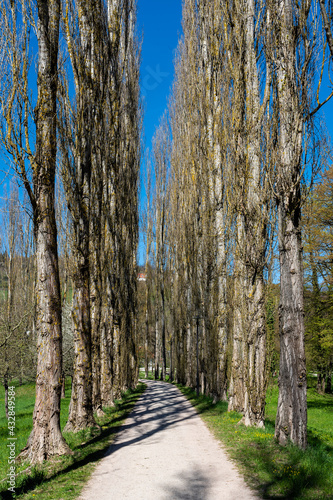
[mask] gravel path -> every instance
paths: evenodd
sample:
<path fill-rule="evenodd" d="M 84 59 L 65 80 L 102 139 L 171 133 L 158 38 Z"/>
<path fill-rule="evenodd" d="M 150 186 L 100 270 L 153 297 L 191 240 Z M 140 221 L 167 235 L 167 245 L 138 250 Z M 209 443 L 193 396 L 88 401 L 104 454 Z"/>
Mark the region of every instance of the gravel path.
<path fill-rule="evenodd" d="M 219 442 L 215 439 L 192 406 L 175 386 L 162 382 L 144 381 L 148 387 L 137 403 L 133 411 L 118 434 L 114 443 L 110 447 L 106 455 L 97 466 L 79 500 L 180 500 L 252 500 L 258 498 L 245 484 L 232 462 L 228 459 Z"/>

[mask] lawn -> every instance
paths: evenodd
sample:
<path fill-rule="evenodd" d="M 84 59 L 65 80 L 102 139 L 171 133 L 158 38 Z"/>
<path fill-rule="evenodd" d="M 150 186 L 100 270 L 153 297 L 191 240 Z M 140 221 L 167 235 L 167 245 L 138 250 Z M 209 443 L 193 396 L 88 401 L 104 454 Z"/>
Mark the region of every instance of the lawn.
<path fill-rule="evenodd" d="M 277 444 L 274 438 L 274 424 L 276 413 L 278 392 L 277 385 L 272 385 L 267 392 L 266 419 L 265 430 L 250 428 L 240 425 L 241 415 L 234 412 L 227 413 L 227 403 L 221 402 L 214 404 L 210 398 L 203 396 L 196 397 L 195 390 L 179 386 L 182 391 L 191 401 L 214 434 L 225 445 L 231 458 L 235 460 L 248 483 L 257 490 L 260 496 L 265 499 L 326 500 L 333 500 L 333 395 L 318 395 L 312 387 L 308 389 L 308 448 L 304 452 L 292 445 L 282 447 Z"/>
<path fill-rule="evenodd" d="M 276 385 L 272 385 L 267 391 L 266 420 L 265 430 L 248 428 L 238 424 L 242 415 L 227 412 L 227 404 L 222 402 L 214 404 L 210 398 L 205 396 L 196 397 L 195 390 L 179 386 L 182 391 L 191 401 L 218 439 L 220 439 L 245 476 L 247 482 L 259 492 L 260 496 L 266 499 L 333 500 L 333 395 L 318 395 L 312 386 L 308 391 L 308 428 L 309 446 L 305 452 L 294 446 L 281 447 L 274 441 L 274 423 L 276 412 L 278 391 Z M 73 455 L 56 459 L 41 466 L 27 469 L 27 464 L 20 464 L 17 468 L 16 488 L 17 498 L 28 499 L 52 499 L 72 500 L 77 498 L 99 459 L 101 459 L 114 437 L 119 427 L 144 389 L 145 385 L 140 383 L 136 391 L 126 393 L 121 401 L 117 401 L 114 408 L 106 409 L 106 415 L 99 422 L 102 430 L 93 429 L 75 434 L 65 434 L 66 439 L 74 453 Z M 17 452 L 25 446 L 32 424 L 32 414 L 34 403 L 34 384 L 16 387 L 16 427 L 15 431 Z M 7 423 L 4 413 L 4 392 L 2 387 L 0 393 L 0 460 L 0 479 L 5 478 L 8 471 L 8 432 Z M 70 396 L 70 387 L 67 383 L 66 399 L 62 400 L 61 424 L 63 428 L 67 419 Z M 0 485 L 0 495 L 2 499 L 12 498 L 7 489 L 7 484 L 4 480 Z"/>
<path fill-rule="evenodd" d="M 25 463 L 18 465 L 16 469 L 16 498 L 8 490 L 8 485 L 5 479 L 9 470 L 8 459 L 9 451 L 7 446 L 8 442 L 8 429 L 4 411 L 4 388 L 0 388 L 0 455 L 1 459 L 0 466 L 0 497 L 5 500 L 10 498 L 51 500 L 73 500 L 77 498 L 92 472 L 97 462 L 101 459 L 113 440 L 118 429 L 133 407 L 136 401 L 145 388 L 145 384 L 139 384 L 136 390 L 124 393 L 122 401 L 116 401 L 114 407 L 105 409 L 105 417 L 96 419 L 101 428 L 82 431 L 76 434 L 70 433 L 65 434 L 66 440 L 73 451 L 73 456 L 67 456 L 55 459 L 38 467 L 31 468 Z M 32 414 L 34 405 L 35 389 L 34 384 L 16 387 L 16 425 L 15 432 L 16 454 L 25 446 L 32 426 Z M 66 383 L 66 398 L 62 400 L 61 415 L 61 427 L 63 428 L 67 420 L 70 397 L 70 384 Z"/>

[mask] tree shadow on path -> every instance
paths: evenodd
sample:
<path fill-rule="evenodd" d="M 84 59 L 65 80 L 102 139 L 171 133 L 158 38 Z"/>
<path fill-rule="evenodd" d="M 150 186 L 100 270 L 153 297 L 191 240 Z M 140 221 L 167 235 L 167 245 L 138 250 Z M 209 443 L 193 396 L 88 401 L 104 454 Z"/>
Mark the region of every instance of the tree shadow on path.
<path fill-rule="evenodd" d="M 84 443 L 76 447 L 77 450 L 84 450 L 116 434 L 116 440 L 114 444 L 107 443 L 97 450 L 93 450 L 81 458 L 71 458 L 74 462 L 64 465 L 63 469 L 58 470 L 46 477 L 44 470 L 34 472 L 32 476 L 25 477 L 16 490 L 16 495 L 33 490 L 40 485 L 46 484 L 56 478 L 81 468 L 87 464 L 99 461 L 102 458 L 110 455 L 122 447 L 134 445 L 162 431 L 168 427 L 173 426 L 181 421 L 193 418 L 197 414 L 190 404 L 173 385 L 165 384 L 171 393 L 165 393 L 161 387 L 162 382 L 153 382 L 154 386 L 143 393 L 127 418 L 132 418 L 132 422 L 115 427 L 115 422 L 123 418 L 123 416 L 112 418 L 107 423 L 108 427 L 101 432 Z M 147 432 L 143 432 L 133 439 L 119 441 L 129 430 L 152 423 L 154 427 Z M 121 410 L 131 405 L 130 399 L 119 404 Z M 5 499 L 14 497 L 8 492 L 1 491 L 0 496 Z M 204 486 L 204 478 L 197 482 L 200 491 Z M 201 498 L 193 496 L 174 496 L 173 498 Z M 193 411 L 188 413 L 189 408 Z"/>
<path fill-rule="evenodd" d="M 166 499 L 179 500 L 203 500 L 207 498 L 209 493 L 210 487 L 209 480 L 200 468 L 196 468 L 191 471 L 187 471 L 186 473 L 179 473 L 176 480 L 180 482 L 180 486 L 170 487 L 170 485 L 165 485 L 164 489 L 167 493 L 165 497 Z"/>
<path fill-rule="evenodd" d="M 190 420 L 197 415 L 190 402 L 184 398 L 176 388 L 166 383 L 167 390 L 173 393 L 166 395 L 161 387 L 160 382 L 156 382 L 156 386 L 151 387 L 143 394 L 130 415 L 130 422 L 125 423 L 121 428 L 114 443 L 110 447 L 106 454 L 107 457 L 124 447 L 136 445 L 141 442 L 181 422 Z M 127 433 L 134 429 L 137 435 L 130 439 L 126 440 Z"/>

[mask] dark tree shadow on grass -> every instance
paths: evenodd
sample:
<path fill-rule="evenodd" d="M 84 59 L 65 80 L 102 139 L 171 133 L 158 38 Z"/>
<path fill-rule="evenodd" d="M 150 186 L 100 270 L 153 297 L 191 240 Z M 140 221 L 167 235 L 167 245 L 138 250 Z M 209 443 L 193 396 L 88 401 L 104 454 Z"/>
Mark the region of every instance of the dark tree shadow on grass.
<path fill-rule="evenodd" d="M 104 457 L 110 446 L 110 440 L 112 436 L 117 434 L 121 428 L 120 422 L 128 416 L 134 405 L 137 399 L 138 395 L 142 394 L 142 389 L 137 389 L 126 395 L 123 401 L 117 401 L 115 407 L 107 410 L 110 414 L 109 417 L 104 420 L 102 425 L 107 428 L 101 430 L 93 429 L 89 432 L 96 434 L 81 445 L 73 446 L 74 456 L 65 456 L 50 461 L 44 465 L 52 467 L 62 462 L 62 465 L 58 465 L 58 469 L 47 477 L 47 473 L 45 469 L 38 467 L 34 467 L 31 474 L 23 477 L 17 476 L 17 486 L 14 494 L 7 489 L 8 487 L 6 483 L 0 483 L 0 498 L 4 500 L 12 499 L 24 493 L 35 490 L 41 485 L 46 485 L 56 478 L 81 468 L 90 463 L 94 463 Z M 91 452 L 82 457 L 82 452 L 86 448 L 105 440 L 105 444 L 99 449 Z M 112 418 L 112 411 L 122 414 Z"/>
<path fill-rule="evenodd" d="M 272 438 L 264 441 L 259 438 L 254 438 L 249 443 L 249 439 L 244 439 L 244 445 L 237 444 L 238 449 L 236 453 L 230 448 L 230 454 L 237 462 L 243 466 L 243 470 L 249 482 L 257 491 L 261 498 L 269 500 L 287 500 L 309 498 L 308 494 L 311 490 L 311 498 L 318 500 L 333 500 L 333 493 L 328 492 L 327 484 L 331 482 L 332 470 L 333 447 L 329 445 L 316 433 L 308 428 L 308 436 L 309 448 L 304 452 L 290 444 L 287 449 L 278 446 Z M 190 400 L 200 414 L 210 413 L 221 417 L 227 413 L 227 403 L 221 402 L 214 404 L 211 397 L 201 395 L 197 398 L 194 389 L 182 387 L 182 391 Z M 333 408 L 333 398 L 326 401 L 308 401 L 308 408 L 326 409 L 330 412 Z M 260 470 L 262 475 L 272 479 L 266 482 L 254 477 L 251 473 L 256 465 Z M 274 434 L 275 422 L 267 417 L 265 423 L 268 432 Z M 318 491 L 327 491 L 321 496 L 316 496 Z"/>
<path fill-rule="evenodd" d="M 85 442 L 79 445 L 73 446 L 74 456 L 62 458 L 64 467 L 46 477 L 46 473 L 37 469 L 29 476 L 24 477 L 16 489 L 16 496 L 35 489 L 41 485 L 45 486 L 51 481 L 83 467 L 89 463 L 93 463 L 125 446 L 134 445 L 146 439 L 168 427 L 176 425 L 180 421 L 191 418 L 196 415 L 193 411 L 190 415 L 182 416 L 182 412 L 191 408 L 191 404 L 185 400 L 179 403 L 174 404 L 179 396 L 178 392 L 161 398 L 162 392 L 160 387 L 156 386 L 150 391 L 148 397 L 143 393 L 141 406 L 133 408 L 134 404 L 133 400 L 137 395 L 129 396 L 125 401 L 116 403 L 115 412 L 121 412 L 122 414 L 112 418 L 112 410 L 110 417 L 102 421 L 102 429 L 97 435 L 93 436 Z M 148 432 L 144 432 L 137 437 L 120 443 L 116 441 L 110 445 L 110 438 L 114 435 L 124 432 L 140 424 L 145 424 L 152 421 L 156 424 L 154 428 Z M 116 426 L 116 424 L 123 420 L 129 415 L 131 409 L 131 416 L 134 421 L 130 423 Z M 104 441 L 105 439 L 105 443 L 99 450 L 95 450 L 89 453 L 88 448 Z M 163 411 L 158 410 L 155 414 L 155 405 L 161 404 L 161 400 L 163 403 Z M 5 500 L 13 497 L 10 492 L 3 492 L 5 496 L 1 497 Z M 82 457 L 79 456 L 83 453 L 87 454 Z"/>

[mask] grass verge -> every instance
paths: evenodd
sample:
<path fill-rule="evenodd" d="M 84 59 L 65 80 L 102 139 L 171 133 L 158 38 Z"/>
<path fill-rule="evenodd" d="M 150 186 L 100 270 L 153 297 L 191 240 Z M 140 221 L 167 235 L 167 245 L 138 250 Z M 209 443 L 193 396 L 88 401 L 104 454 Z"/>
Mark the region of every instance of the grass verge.
<path fill-rule="evenodd" d="M 230 456 L 239 466 L 249 485 L 256 489 L 262 498 L 274 500 L 288 499 L 303 500 L 333 500 L 333 395 L 319 395 L 311 388 L 308 392 L 308 447 L 305 452 L 290 444 L 285 447 L 278 446 L 274 438 L 274 427 L 277 405 L 278 390 L 275 385 L 269 389 L 267 396 L 265 429 L 248 428 L 243 425 L 239 425 L 242 415 L 234 412 L 227 413 L 227 403 L 221 402 L 214 404 L 211 398 L 201 395 L 197 397 L 195 391 L 189 388 L 177 385 L 183 394 L 190 400 L 213 433 L 226 447 Z"/>
<path fill-rule="evenodd" d="M 104 408 L 105 414 L 104 418 L 95 418 L 102 429 L 87 429 L 78 433 L 64 433 L 66 440 L 73 452 L 73 456 L 67 456 L 56 458 L 39 466 L 28 467 L 27 462 L 16 466 L 16 495 L 8 491 L 8 485 L 6 480 L 0 482 L 0 498 L 5 499 L 18 498 L 26 500 L 73 500 L 77 498 L 88 480 L 97 462 L 101 459 L 112 442 L 119 428 L 132 409 L 139 396 L 145 391 L 145 385 L 140 383 L 136 390 L 124 392 L 122 400 L 116 401 L 114 407 Z M 34 404 L 35 388 L 32 384 L 16 387 L 16 423 L 15 434 L 17 438 L 16 445 L 16 455 L 25 446 L 32 426 L 32 415 Z M 2 388 L 0 395 L 1 416 L 0 421 L 0 480 L 7 477 L 8 469 L 8 434 L 7 421 L 4 415 L 4 396 Z M 63 428 L 67 420 L 70 397 L 70 389 L 69 384 L 66 389 L 66 398 L 62 400 L 61 417 L 61 427 Z"/>
<path fill-rule="evenodd" d="M 154 380 L 154 375 L 151 370 L 149 371 L 148 376 L 147 378 L 145 372 L 143 369 L 140 369 L 139 374 L 139 376 L 141 379 Z"/>

